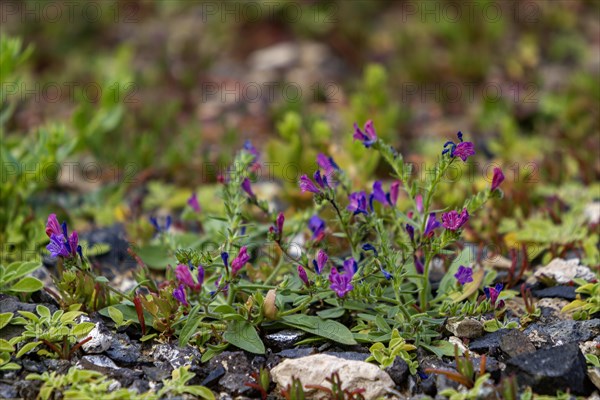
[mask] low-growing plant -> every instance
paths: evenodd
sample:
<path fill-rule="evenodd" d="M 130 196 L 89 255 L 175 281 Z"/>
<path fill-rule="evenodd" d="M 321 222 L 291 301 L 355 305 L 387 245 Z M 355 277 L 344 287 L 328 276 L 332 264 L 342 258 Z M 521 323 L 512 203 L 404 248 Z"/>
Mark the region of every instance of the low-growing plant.
<path fill-rule="evenodd" d="M 409 351 L 417 350 L 415 346 L 407 343 L 405 341 L 400 335 L 397 329 L 394 329 L 391 334 L 391 338 L 387 347 L 382 342 L 374 343 L 370 348 L 371 356 L 364 361 L 376 361 L 382 368 L 386 368 L 392 365 L 397 356 L 406 362 L 409 367 L 410 373 L 414 375 L 418 367 L 418 362 L 414 360 L 416 354 L 410 354 Z"/>
<path fill-rule="evenodd" d="M 65 312 L 61 309 L 52 314 L 48 308 L 42 305 L 37 305 L 36 310 L 37 314 L 26 311 L 18 311 L 21 316 L 12 319 L 11 323 L 15 325 L 23 325 L 24 331 L 21 335 L 10 340 L 10 344 L 14 346 L 20 344 L 19 350 L 15 356 L 20 357 L 29 352 L 35 350 L 42 344 L 46 346 L 50 351 L 43 349 L 37 350 L 37 354 L 41 356 L 58 356 L 65 359 L 69 359 L 79 347 L 85 343 L 87 334 L 94 328 L 95 324 L 90 322 L 77 322 L 76 319 L 84 314 L 82 311 L 73 310 Z"/>
<path fill-rule="evenodd" d="M 40 267 L 40 264 L 36 262 L 22 262 L 16 261 L 6 266 L 0 265 L 0 293 L 7 293 L 12 295 L 26 293 L 31 293 L 42 289 L 43 283 L 38 279 L 32 276 L 26 276 Z"/>
<path fill-rule="evenodd" d="M 580 285 L 576 290 L 577 298 L 567 305 L 562 308 L 561 312 L 573 312 L 573 318 L 577 320 L 585 320 L 591 318 L 589 317 L 600 312 L 600 282 L 588 283 L 582 280 L 577 281 Z"/>
<path fill-rule="evenodd" d="M 15 350 L 14 345 L 8 341 L 4 339 L 0 338 L 0 371 L 13 370 L 17 370 L 22 369 L 20 365 L 11 361 L 11 355 Z M 13 314 L 9 312 L 0 314 L 0 331 L 12 320 Z"/>

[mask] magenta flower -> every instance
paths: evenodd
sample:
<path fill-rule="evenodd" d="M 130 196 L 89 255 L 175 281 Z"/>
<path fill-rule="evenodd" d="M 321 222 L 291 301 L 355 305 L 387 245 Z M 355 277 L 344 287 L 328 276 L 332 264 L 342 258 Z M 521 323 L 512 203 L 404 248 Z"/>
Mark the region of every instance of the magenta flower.
<path fill-rule="evenodd" d="M 193 193 L 191 197 L 188 199 L 187 204 L 196 212 L 200 212 L 201 210 L 197 197 L 196 193 Z"/>
<path fill-rule="evenodd" d="M 339 167 L 335 162 L 332 157 L 328 157 L 322 153 L 317 154 L 317 164 L 320 168 L 324 170 L 325 174 L 329 177 L 331 177 L 334 173 L 340 169 Z"/>
<path fill-rule="evenodd" d="M 347 207 L 347 211 L 352 211 L 355 215 L 361 213 L 367 214 L 367 208 L 366 193 L 363 191 L 359 192 L 354 192 L 349 195 L 349 204 Z"/>
<path fill-rule="evenodd" d="M 321 174 L 320 170 L 316 170 L 313 176 L 313 177 L 316 183 L 323 189 L 329 188 L 328 180 L 326 175 L 321 175 Z"/>
<path fill-rule="evenodd" d="M 423 234 L 424 237 L 427 238 L 432 237 L 434 233 L 434 230 L 440 227 L 441 226 L 440 222 L 436 219 L 435 213 L 430 213 L 426 223 L 425 230 Z"/>
<path fill-rule="evenodd" d="M 328 260 L 328 256 L 324 250 L 320 249 L 317 254 L 316 259 L 317 260 L 313 260 L 313 265 L 315 269 L 315 272 L 320 275 L 324 268 Z"/>
<path fill-rule="evenodd" d="M 461 265 L 458 269 L 456 274 L 454 276 L 461 285 L 465 285 L 466 283 L 474 281 L 473 280 L 473 272 L 472 268 L 468 268 Z"/>
<path fill-rule="evenodd" d="M 300 178 L 299 182 L 299 186 L 301 190 L 301 192 L 305 192 L 320 193 L 320 189 L 306 176 L 308 175 L 302 175 Z"/>
<path fill-rule="evenodd" d="M 337 268 L 332 268 L 329 277 L 330 284 L 330 288 L 338 295 L 338 297 L 342 298 L 349 292 L 354 289 L 351 283 L 352 277 L 353 276 L 346 271 L 344 274 L 339 274 Z"/>
<path fill-rule="evenodd" d="M 466 208 L 465 207 L 459 215 L 457 211 L 453 210 L 442 215 L 442 224 L 447 230 L 455 231 L 463 227 L 470 217 Z"/>
<path fill-rule="evenodd" d="M 409 224 L 406 224 L 405 228 L 411 240 L 411 242 L 414 242 L 414 233 L 415 231 L 413 226 Z"/>
<path fill-rule="evenodd" d="M 497 167 L 495 167 L 493 171 L 493 176 L 491 188 L 491 191 L 493 191 L 499 187 L 501 183 L 505 180 L 505 177 L 501 169 Z"/>
<path fill-rule="evenodd" d="M 415 200 L 417 212 L 422 213 L 424 209 L 423 206 L 423 199 L 421 194 L 417 194 L 415 197 Z"/>
<path fill-rule="evenodd" d="M 279 238 L 281 238 L 283 232 L 283 228 L 285 219 L 283 212 L 280 212 L 277 217 L 276 220 L 276 227 Z"/>
<path fill-rule="evenodd" d="M 360 130 L 360 129 L 356 123 L 354 123 L 354 130 L 353 139 L 361 141 L 366 148 L 371 147 L 377 140 L 377 136 L 373 124 L 372 120 L 368 120 L 364 126 L 364 132 Z"/>
<path fill-rule="evenodd" d="M 304 268 L 300 265 L 298 265 L 297 269 L 299 277 L 302 281 L 307 287 L 310 286 L 310 282 L 309 282 L 307 274 Z"/>
<path fill-rule="evenodd" d="M 250 179 L 247 176 L 243 181 L 241 185 L 241 187 L 248 196 L 252 198 L 256 197 L 252 190 L 251 183 Z"/>
<path fill-rule="evenodd" d="M 189 305 L 187 301 L 185 288 L 183 284 L 180 284 L 178 287 L 173 290 L 173 297 L 179 302 L 185 306 Z"/>
<path fill-rule="evenodd" d="M 193 290 L 197 291 L 201 289 L 201 284 L 195 282 L 188 266 L 180 264 L 176 268 L 175 273 L 177 280 L 181 283 Z"/>
<path fill-rule="evenodd" d="M 357 272 L 358 268 L 357 262 L 352 257 L 347 259 L 344 262 L 343 267 L 346 273 L 352 276 Z"/>
<path fill-rule="evenodd" d="M 401 182 L 399 181 L 395 181 L 391 184 L 390 188 L 389 197 L 389 203 L 394 206 L 398 203 L 397 202 L 399 195 L 399 190 Z"/>
<path fill-rule="evenodd" d="M 244 265 L 249 261 L 250 257 L 247 252 L 247 246 L 242 246 L 236 258 L 232 261 L 231 266 L 231 270 L 232 276 L 235 276 Z"/>
<path fill-rule="evenodd" d="M 460 142 L 457 144 L 451 141 L 445 142 L 442 154 L 449 153 L 451 157 L 460 157 L 464 161 L 466 161 L 468 157 L 475 154 L 473 142 L 463 142 L 463 135 L 460 131 L 456 134 Z"/>
<path fill-rule="evenodd" d="M 505 305 L 503 300 L 497 301 L 499 295 L 503 288 L 503 284 L 502 283 L 498 283 L 493 287 L 487 287 L 483 289 L 487 299 L 489 299 L 492 305 L 496 308 L 501 308 Z"/>
<path fill-rule="evenodd" d="M 61 235 L 62 233 L 60 225 L 57 219 L 56 214 L 53 213 L 48 216 L 45 232 L 50 239 L 52 235 Z"/>
<path fill-rule="evenodd" d="M 416 272 L 420 274 L 423 274 L 424 270 L 424 266 L 419 257 L 415 256 L 413 258 Z"/>
<path fill-rule="evenodd" d="M 315 240 L 320 240 L 324 236 L 325 226 L 325 222 L 316 215 L 315 215 L 310 218 L 308 222 L 308 226 L 311 231 L 313 234 L 312 239 Z"/>

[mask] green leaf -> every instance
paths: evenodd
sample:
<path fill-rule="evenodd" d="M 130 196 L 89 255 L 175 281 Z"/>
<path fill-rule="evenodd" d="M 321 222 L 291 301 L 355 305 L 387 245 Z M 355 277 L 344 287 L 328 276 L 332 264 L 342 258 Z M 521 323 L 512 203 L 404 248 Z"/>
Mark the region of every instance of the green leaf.
<path fill-rule="evenodd" d="M 108 309 L 108 313 L 110 317 L 118 326 L 122 325 L 124 321 L 124 317 L 122 312 L 120 310 L 115 307 L 109 305 Z"/>
<path fill-rule="evenodd" d="M 197 385 L 195 386 L 188 386 L 183 389 L 186 393 L 202 398 L 208 400 L 214 400 L 215 398 L 211 390 L 203 386 L 199 386 Z"/>
<path fill-rule="evenodd" d="M 185 347 L 195 332 L 198 326 L 202 319 L 201 317 L 196 317 L 200 309 L 200 304 L 194 306 L 188 315 L 187 320 L 179 335 L 179 347 Z"/>
<path fill-rule="evenodd" d="M 31 342 L 24 345 L 19 351 L 16 356 L 18 358 L 19 358 L 31 350 L 32 350 L 38 346 L 41 342 L 37 341 L 35 342 Z"/>
<path fill-rule="evenodd" d="M 103 243 L 97 243 L 92 246 L 88 246 L 82 245 L 83 249 L 84 249 L 82 253 L 86 257 L 96 257 L 107 253 L 110 252 L 111 247 L 109 244 Z"/>
<path fill-rule="evenodd" d="M 19 364 L 10 362 L 4 365 L 0 366 L 0 370 L 6 371 L 7 370 L 20 370 L 21 368 L 21 366 Z"/>
<path fill-rule="evenodd" d="M 5 313 L 1 313 L 0 316 L 0 329 L 4 328 L 12 319 L 13 317 L 13 313 L 9 312 Z"/>
<path fill-rule="evenodd" d="M 97 276 L 95 279 L 96 282 L 105 283 L 109 283 L 109 281 L 106 277 L 102 276 Z"/>
<path fill-rule="evenodd" d="M 135 322 L 133 323 L 139 324 L 137 313 L 134 306 L 129 302 L 129 304 L 120 303 L 113 306 L 110 306 L 119 310 L 123 315 L 125 321 L 129 320 Z M 147 326 L 152 326 L 154 319 L 151 314 L 144 310 L 144 316 L 145 322 Z M 108 306 L 98 311 L 100 314 L 106 317 L 110 317 Z"/>
<path fill-rule="evenodd" d="M 29 277 L 29 276 L 20 280 L 12 286 L 9 290 L 13 292 L 23 292 L 28 293 L 35 292 L 43 288 L 43 283 L 38 279 L 34 277 Z"/>
<path fill-rule="evenodd" d="M 95 326 L 95 324 L 91 322 L 84 322 L 75 326 L 72 330 L 72 334 L 79 338 L 80 338 L 88 334 Z"/>
<path fill-rule="evenodd" d="M 246 321 L 234 320 L 228 323 L 228 327 L 223 336 L 226 341 L 239 348 L 255 354 L 264 354 L 266 350 L 264 345 L 259 336 L 255 328 L 251 324 Z"/>
<path fill-rule="evenodd" d="M 15 274 L 10 278 L 13 280 L 17 279 L 26 275 L 38 269 L 41 265 L 39 262 L 35 262 L 31 261 L 32 262 L 24 262 L 17 268 L 16 269 Z M 10 270 L 10 265 L 9 268 Z"/>
<path fill-rule="evenodd" d="M 344 325 L 336 321 L 323 319 L 317 316 L 299 315 L 290 315 L 282 317 L 282 322 L 286 325 L 314 334 L 339 343 L 350 345 L 357 344 L 350 330 Z"/>
<path fill-rule="evenodd" d="M 155 337 L 159 336 L 158 335 L 157 333 L 151 333 L 153 334 L 148 334 L 140 338 L 140 341 L 143 342 L 147 341 L 154 338 Z"/>
<path fill-rule="evenodd" d="M 147 266 L 152 269 L 162 270 L 166 269 L 167 265 L 176 261 L 173 257 L 170 256 L 168 247 L 163 245 L 150 245 L 140 248 L 137 252 L 138 255 Z"/>
<path fill-rule="evenodd" d="M 42 305 L 38 305 L 37 307 L 36 305 L 36 311 L 41 318 L 51 319 L 51 315 L 50 310 L 46 307 Z"/>
<path fill-rule="evenodd" d="M 340 317 L 343 316 L 346 311 L 344 308 L 340 307 L 335 307 L 337 308 L 332 308 L 323 310 L 318 312 L 317 313 L 318 316 L 324 319 L 335 319 Z"/>
<path fill-rule="evenodd" d="M 62 323 L 72 322 L 79 316 L 85 313 L 81 311 L 68 311 L 61 316 L 60 321 Z"/>
<path fill-rule="evenodd" d="M 10 344 L 7 340 L 1 339 L 0 340 L 0 352 L 12 352 L 15 350 L 13 345 Z"/>

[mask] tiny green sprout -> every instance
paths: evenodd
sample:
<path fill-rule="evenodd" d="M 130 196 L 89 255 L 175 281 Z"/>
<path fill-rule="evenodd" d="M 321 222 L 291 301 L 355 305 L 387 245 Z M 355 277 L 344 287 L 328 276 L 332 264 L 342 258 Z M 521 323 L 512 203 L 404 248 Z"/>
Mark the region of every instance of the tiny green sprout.
<path fill-rule="evenodd" d="M 316 385 L 306 385 L 306 389 L 315 389 L 321 391 L 325 393 L 325 399 L 332 400 L 365 400 L 365 397 L 361 394 L 365 392 L 365 389 L 361 388 L 357 389 L 351 391 L 347 389 L 343 389 L 343 384 L 341 380 L 337 371 L 325 380 L 330 383 L 330 388 L 324 386 Z"/>
<path fill-rule="evenodd" d="M 490 375 L 485 374 L 486 362 L 486 357 L 484 354 L 481 358 L 479 371 L 476 371 L 468 351 L 465 352 L 463 357 L 459 357 L 459 352 L 458 347 L 456 344 L 454 348 L 455 354 L 456 372 L 452 371 L 429 368 L 424 371 L 427 373 L 432 373 L 441 374 L 454 381 L 459 383 L 469 389 L 476 387 L 476 385 L 482 385 Z M 469 399 L 474 397 L 464 397 Z M 457 398 L 462 400 L 462 397 Z"/>
<path fill-rule="evenodd" d="M 600 282 L 592 283 L 587 283 L 580 281 L 581 286 L 576 289 L 577 298 L 567 305 L 561 310 L 562 313 L 569 312 L 573 312 L 573 318 L 577 320 L 584 320 L 589 319 L 591 315 L 600 312 Z"/>
<path fill-rule="evenodd" d="M 171 379 L 167 379 L 163 380 L 163 387 L 157 392 L 158 398 L 163 398 L 183 395 L 188 394 L 203 399 L 210 400 L 214 400 L 214 395 L 208 388 L 198 385 L 187 385 L 188 382 L 195 377 L 195 374 L 189 371 L 189 366 L 184 366 L 173 370 L 171 375 Z"/>
<path fill-rule="evenodd" d="M 288 384 L 286 388 L 281 390 L 281 395 L 287 400 L 304 400 L 306 395 L 302 384 L 299 378 L 295 377 L 292 377 L 292 382 Z"/>
<path fill-rule="evenodd" d="M 415 374 L 418 367 L 418 362 L 413 360 L 416 355 L 414 354 L 409 354 L 409 351 L 417 350 L 414 345 L 406 343 L 404 339 L 400 335 L 397 329 L 394 329 L 391 334 L 391 338 L 387 348 L 382 342 L 374 343 L 370 348 L 371 356 L 366 359 L 367 362 L 371 361 L 375 361 L 379 364 L 381 368 L 386 368 L 392 365 L 396 357 L 400 357 L 408 364 L 411 374 Z"/>
<path fill-rule="evenodd" d="M 262 400 L 266 400 L 267 398 L 271 382 L 270 378 L 270 374 L 268 370 L 262 367 L 261 367 L 259 372 L 254 372 L 250 375 L 255 382 L 249 382 L 245 383 L 245 385 L 254 389 L 260 392 Z"/>
<path fill-rule="evenodd" d="M 32 350 L 36 349 L 39 345 L 43 344 L 63 359 L 69 359 L 79 347 L 85 343 L 89 338 L 85 339 L 86 335 L 94 328 L 95 324 L 90 322 L 82 322 L 78 323 L 74 320 L 85 313 L 75 310 L 67 311 L 59 310 L 52 314 L 48 308 L 39 304 L 36 308 L 37 314 L 25 311 L 19 311 L 20 317 L 13 318 L 11 323 L 17 325 L 24 325 L 24 332 L 20 335 L 10 340 L 10 344 L 14 346 L 21 343 L 25 343 L 20 348 L 16 356 L 20 357 Z M 37 353 L 43 355 L 50 355 L 48 351 L 41 349 Z"/>

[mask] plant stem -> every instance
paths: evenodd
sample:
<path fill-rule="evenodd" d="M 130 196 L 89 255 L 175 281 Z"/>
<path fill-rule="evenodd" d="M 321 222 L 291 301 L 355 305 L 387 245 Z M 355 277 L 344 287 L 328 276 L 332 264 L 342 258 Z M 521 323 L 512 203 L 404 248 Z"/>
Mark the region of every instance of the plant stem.
<path fill-rule="evenodd" d="M 344 220 L 340 210 L 339 209 L 337 205 L 333 199 L 329 199 L 330 203 L 331 203 L 335 210 L 346 235 L 351 246 L 352 255 L 354 256 L 355 249 L 355 245 L 353 241 L 352 235 L 351 235 L 348 227 Z"/>

